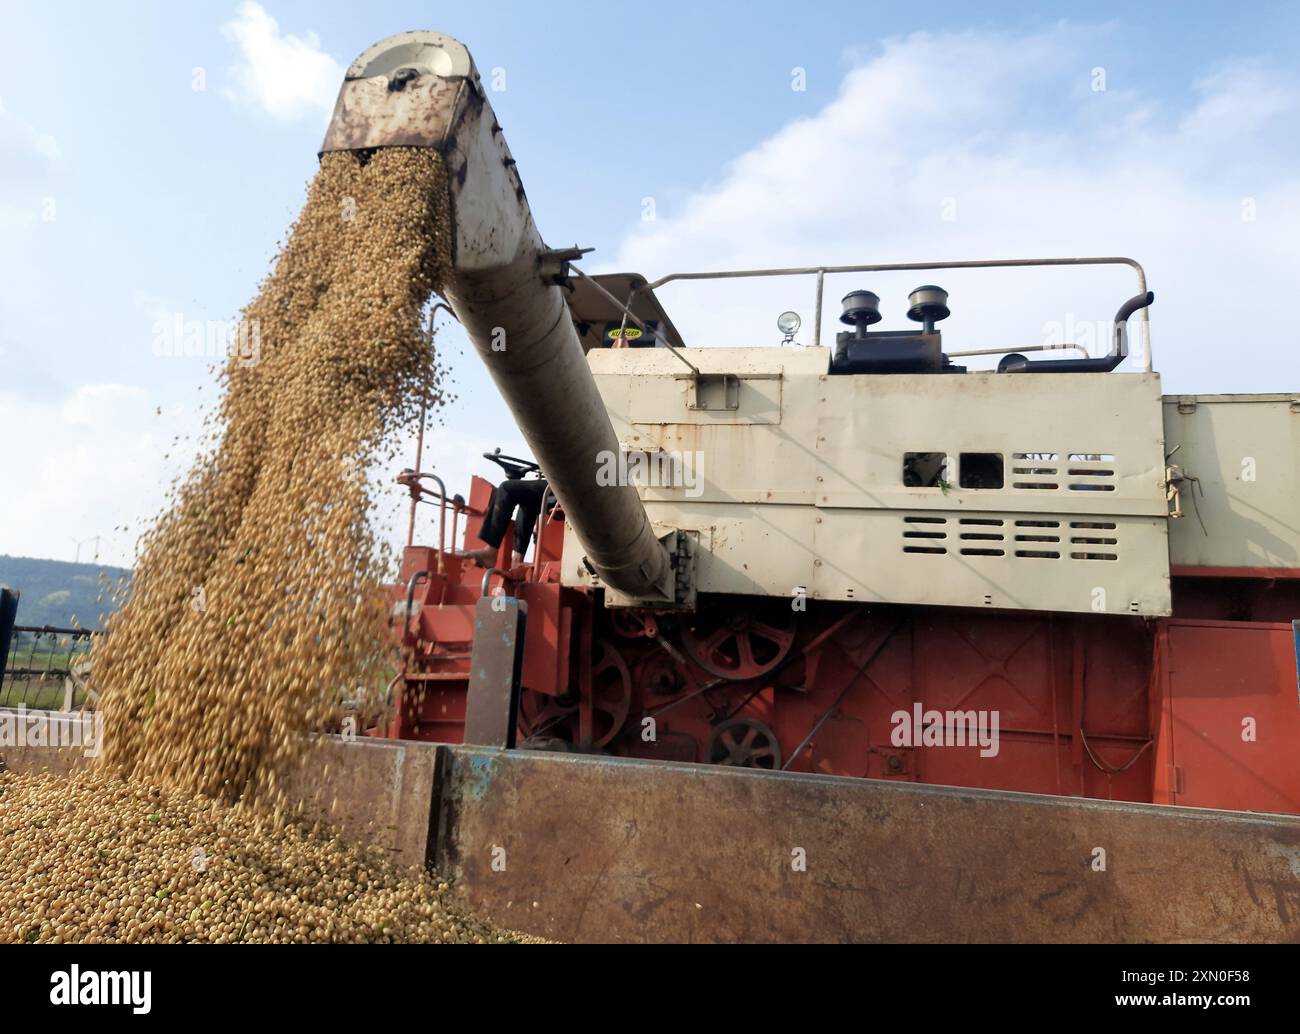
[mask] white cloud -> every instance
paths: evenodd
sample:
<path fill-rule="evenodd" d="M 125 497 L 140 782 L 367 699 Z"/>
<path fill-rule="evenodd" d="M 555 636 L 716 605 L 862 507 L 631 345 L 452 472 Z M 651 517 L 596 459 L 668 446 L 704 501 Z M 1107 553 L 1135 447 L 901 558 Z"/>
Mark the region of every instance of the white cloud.
<path fill-rule="evenodd" d="M 0 229 L 13 229 L 26 228 L 36 224 L 36 213 L 34 209 L 27 209 L 11 205 L 0 200 Z"/>
<path fill-rule="evenodd" d="M 32 145 L 37 152 L 52 161 L 58 161 L 62 156 L 61 150 L 55 138 L 49 135 L 39 135 L 33 141 Z"/>
<path fill-rule="evenodd" d="M 255 1 L 245 0 L 239 6 L 234 18 L 222 26 L 222 35 L 238 47 L 239 60 L 230 73 L 234 85 L 222 91 L 229 99 L 259 108 L 276 119 L 287 120 L 330 113 L 343 77 L 344 67 L 321 49 L 321 42 L 315 32 L 307 31 L 301 36 L 282 34 L 277 20 Z"/>
<path fill-rule="evenodd" d="M 106 563 L 130 564 L 136 538 L 161 504 L 167 480 L 183 467 L 192 452 L 172 442 L 177 435 L 191 435 L 197 430 L 198 414 L 176 407 L 160 412 L 149 391 L 141 387 L 117 384 L 82 385 L 64 397 L 46 403 L 0 389 L 0 426 L 25 429 L 23 440 L 0 452 L 0 483 L 10 486 L 0 513 L 0 550 L 14 554 L 72 560 L 75 541 L 101 536 L 100 559 Z"/>
<path fill-rule="evenodd" d="M 136 289 L 133 293 L 132 301 L 135 308 L 152 324 L 160 320 L 171 320 L 180 311 L 178 307 L 169 303 L 159 295 L 142 289 Z"/>
<path fill-rule="evenodd" d="M 638 268 L 653 278 L 671 271 L 979 258 L 1130 254 L 1144 264 L 1158 300 L 1151 313 L 1155 361 L 1170 391 L 1292 390 L 1300 381 L 1294 350 L 1265 334 L 1258 298 L 1289 297 L 1300 257 L 1300 177 L 1295 173 L 1300 86 L 1292 75 L 1250 61 L 1227 65 L 1189 84 L 1182 104 L 1144 96 L 1111 69 L 1106 92 L 1092 92 L 1090 75 L 1106 31 L 1065 25 L 1025 37 L 976 32 L 895 38 L 845 76 L 836 99 L 781 129 L 731 163 L 718 183 L 702 188 L 674 212 L 659 204 L 658 219 L 631 233 L 608 268 Z M 953 316 L 944 326 L 949 349 L 1024 345 L 1043 341 L 1048 324 L 1106 320 L 1137 287 L 1129 272 L 1068 271 L 863 274 L 828 279 L 823 344 L 833 342 L 841 295 L 860 285 L 881 294 L 886 327 L 905 326 L 906 291 L 922 282 L 937 281 L 950 290 Z M 792 307 L 811 325 L 813 281 L 781 280 L 666 286 L 660 295 L 690 344 L 776 344 L 775 315 Z"/>
<path fill-rule="evenodd" d="M 162 507 L 170 480 L 189 469 L 203 416 L 195 406 L 159 406 L 156 396 L 144 387 L 116 384 L 82 385 L 66 395 L 44 402 L 0 388 L 0 427 L 28 429 L 20 443 L 0 451 L 0 483 L 9 486 L 0 513 L 0 553 L 71 560 L 75 554 L 75 542 L 101 535 L 100 561 L 123 566 L 131 565 L 136 541 Z M 491 399 L 476 403 L 461 399 L 428 419 L 421 469 L 441 475 L 450 494 L 468 497 L 472 473 L 498 479 L 503 475 L 480 455 L 498 446 L 507 454 L 528 454 L 503 405 Z M 375 527 L 397 548 L 405 543 L 409 510 L 407 491 L 395 483 L 399 470 L 415 462 L 415 428 L 402 433 L 394 457 L 380 461 L 372 471 Z M 426 545 L 437 540 L 436 507 L 420 506 L 416 540 Z M 9 355 L 11 346 L 0 339 L 0 360 Z M 142 293 L 139 300 L 146 308 L 159 300 Z"/>
<path fill-rule="evenodd" d="M 61 160 L 62 152 L 57 140 L 51 135 L 39 131 L 36 127 L 8 109 L 0 98 L 0 184 L 27 187 L 44 179 L 50 171 L 52 166 Z"/>

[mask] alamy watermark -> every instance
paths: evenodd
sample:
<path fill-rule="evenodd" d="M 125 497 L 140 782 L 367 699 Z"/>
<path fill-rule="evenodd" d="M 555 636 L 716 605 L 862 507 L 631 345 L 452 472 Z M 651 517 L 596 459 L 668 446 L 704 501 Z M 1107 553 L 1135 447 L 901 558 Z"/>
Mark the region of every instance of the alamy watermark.
<path fill-rule="evenodd" d="M 260 320 L 187 320 L 181 312 L 159 317 L 153 324 L 151 350 L 155 356 L 171 358 L 236 358 L 243 367 L 257 366 L 261 353 Z"/>
<path fill-rule="evenodd" d="M 52 1005 L 91 1005 L 130 1006 L 134 1015 L 145 1015 L 151 1011 L 151 971 L 83 971 L 74 963 L 66 970 L 55 970 L 50 977 L 51 987 L 49 998 Z"/>
<path fill-rule="evenodd" d="M 951 710 L 947 711 L 925 710 L 920 702 L 914 704 L 911 711 L 897 710 L 891 715 L 891 743 L 897 747 L 980 746 L 980 757 L 996 757 L 999 752 L 999 711 Z"/>
<path fill-rule="evenodd" d="M 636 487 L 683 488 L 686 498 L 700 498 L 704 491 L 704 462 L 702 452 L 656 451 L 619 451 L 603 450 L 597 454 L 596 483 L 602 487 L 632 485 Z"/>
<path fill-rule="evenodd" d="M 40 709 L 29 711 L 25 704 L 19 704 L 16 709 L 0 710 L 0 748 L 82 748 L 85 757 L 99 757 L 103 739 L 103 718 L 99 711 L 84 713 L 48 711 Z"/>
<path fill-rule="evenodd" d="M 1131 346 L 1132 337 L 1127 321 L 1078 319 L 1073 312 L 1067 312 L 1063 321 L 1055 320 L 1045 322 L 1042 326 L 1043 337 L 1041 344 L 1066 348 L 1076 345 L 1092 357 L 1108 354 L 1114 346 L 1117 335 L 1122 349 L 1127 353 Z"/>

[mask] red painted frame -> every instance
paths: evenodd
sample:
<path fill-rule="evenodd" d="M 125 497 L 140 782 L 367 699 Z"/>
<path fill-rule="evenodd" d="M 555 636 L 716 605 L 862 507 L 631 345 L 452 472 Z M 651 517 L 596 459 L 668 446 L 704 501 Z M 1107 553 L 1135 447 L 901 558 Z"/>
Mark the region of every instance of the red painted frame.
<path fill-rule="evenodd" d="M 1174 568 L 1175 617 L 1168 619 L 904 606 L 868 607 L 810 601 L 800 620 L 790 662 L 759 678 L 724 684 L 672 650 L 672 615 L 653 615 L 644 635 L 631 634 L 592 593 L 559 586 L 564 516 L 557 510 L 543 522 L 538 559 L 510 569 L 513 532 L 502 543 L 490 589 L 519 595 L 529 606 L 523 677 L 525 693 L 559 702 L 545 710 L 562 718 L 544 730 L 547 745 L 592 750 L 599 708 L 607 729 L 611 708 L 623 726 L 601 752 L 678 761 L 709 761 L 709 733 L 721 721 L 734 716 L 757 720 L 774 732 L 788 770 L 1112 799 L 1300 814 L 1300 708 L 1287 614 L 1300 614 L 1300 571 L 1289 569 Z M 395 634 L 401 653 L 388 737 L 461 742 L 476 602 L 482 593 L 484 571 L 452 546 L 444 552 L 418 545 L 407 548 L 394 594 Z M 896 742 L 894 717 L 919 705 L 926 711 L 999 714 L 998 750 Z M 593 683 L 593 656 L 614 648 L 628 669 L 627 701 L 595 698 L 612 690 Z M 465 550 L 483 547 L 476 535 L 493 486 L 477 477 L 462 508 Z M 1235 743 L 1247 705 L 1266 732 L 1248 748 Z M 721 615 L 756 603 L 752 598 L 706 599 L 700 611 Z M 413 578 L 416 584 L 408 621 L 405 599 Z"/>

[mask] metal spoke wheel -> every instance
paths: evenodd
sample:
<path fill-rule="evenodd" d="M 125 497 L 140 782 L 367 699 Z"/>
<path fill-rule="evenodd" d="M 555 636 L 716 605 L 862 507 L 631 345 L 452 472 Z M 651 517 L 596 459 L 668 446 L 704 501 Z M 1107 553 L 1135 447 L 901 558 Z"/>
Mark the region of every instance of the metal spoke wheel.
<path fill-rule="evenodd" d="M 715 764 L 771 770 L 779 770 L 781 763 L 780 747 L 775 732 L 763 723 L 751 718 L 733 718 L 714 727 L 710 735 L 708 747 L 708 758 Z"/>
<path fill-rule="evenodd" d="M 660 652 L 651 655 L 641 662 L 637 670 L 637 683 L 652 702 L 660 704 L 677 695 L 688 683 L 685 675 L 673 658 L 666 653 Z"/>
<path fill-rule="evenodd" d="M 629 608 L 614 608 L 609 611 L 610 628 L 618 637 L 630 639 L 652 638 L 658 634 L 658 627 L 653 614 Z"/>
<path fill-rule="evenodd" d="M 787 608 L 763 608 L 740 607 L 733 610 L 724 617 L 702 616 L 682 629 L 682 644 L 689 657 L 704 670 L 718 677 L 738 681 L 759 677 L 772 671 L 785 659 L 795 641 L 795 614 Z"/>
<path fill-rule="evenodd" d="M 590 702 L 584 702 L 575 690 L 558 697 L 552 697 L 529 691 L 522 693 L 519 712 L 519 729 L 528 738 L 543 736 L 557 737 L 588 749 L 600 749 L 608 745 L 622 729 L 630 712 L 632 699 L 632 682 L 629 668 L 618 650 L 605 640 L 597 640 L 591 668 L 592 692 Z M 589 712 L 592 732 L 590 744 L 580 742 L 584 707 Z"/>
<path fill-rule="evenodd" d="M 523 690 L 519 704 L 518 725 L 520 736 L 530 739 L 537 737 L 556 737 L 560 735 L 568 717 L 576 714 L 578 707 L 576 694 L 569 693 L 556 697 L 529 690 Z"/>

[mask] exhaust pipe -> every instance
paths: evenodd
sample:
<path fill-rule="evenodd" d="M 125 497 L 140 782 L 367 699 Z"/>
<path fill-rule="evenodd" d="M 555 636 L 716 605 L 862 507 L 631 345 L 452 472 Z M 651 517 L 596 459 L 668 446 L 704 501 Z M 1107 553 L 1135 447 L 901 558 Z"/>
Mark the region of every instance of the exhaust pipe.
<path fill-rule="evenodd" d="M 452 268 L 441 291 L 484 361 L 585 552 L 588 563 L 607 586 L 642 600 L 674 600 L 673 572 L 666 548 L 656 538 L 634 486 L 599 486 L 595 477 L 601 453 L 618 456 L 619 444 L 585 358 L 559 283 L 566 263 L 578 253 L 548 250 L 536 229 L 518 173 L 468 50 L 457 40 L 435 32 L 417 31 L 391 36 L 364 51 L 347 71 L 320 153 L 388 147 L 427 147 L 440 151 L 449 177 Z"/>

